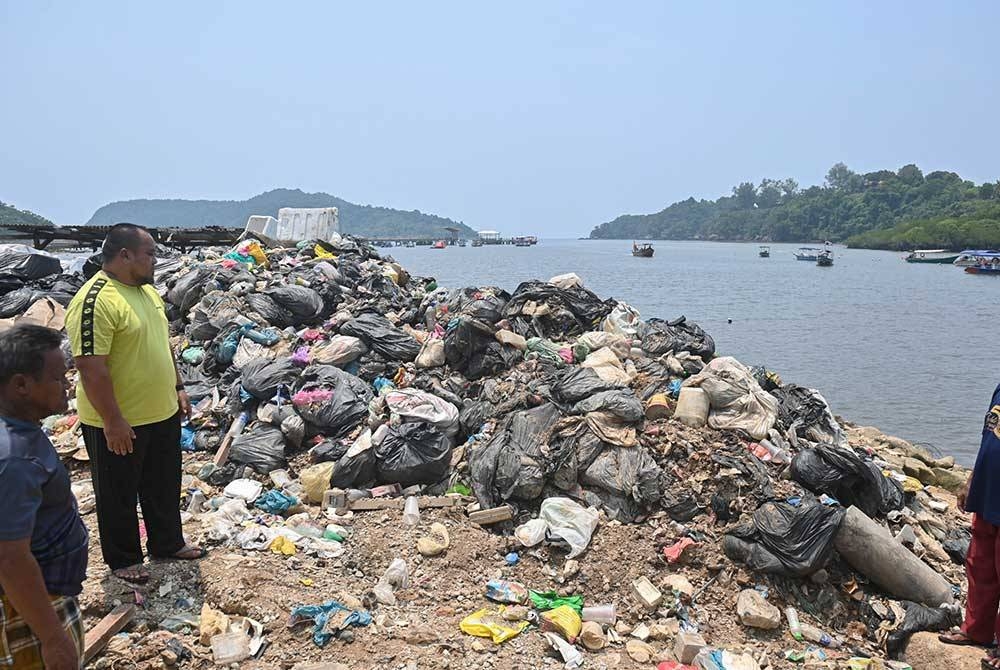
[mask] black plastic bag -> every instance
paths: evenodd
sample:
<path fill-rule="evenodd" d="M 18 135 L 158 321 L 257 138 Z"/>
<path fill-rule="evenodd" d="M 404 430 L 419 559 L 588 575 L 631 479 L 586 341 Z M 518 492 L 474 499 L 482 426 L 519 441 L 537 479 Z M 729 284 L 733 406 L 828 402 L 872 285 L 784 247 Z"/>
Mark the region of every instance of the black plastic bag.
<path fill-rule="evenodd" d="M 471 381 L 498 374 L 509 368 L 521 357 L 519 352 L 511 347 L 505 347 L 495 339 L 492 328 L 484 322 L 464 317 L 459 319 L 457 324 L 448 330 L 444 339 L 445 358 L 449 366 Z"/>
<path fill-rule="evenodd" d="M 599 488 L 612 496 L 604 500 L 606 505 L 620 521 L 631 522 L 647 508 L 657 502 L 661 495 L 659 485 L 661 470 L 647 450 L 641 447 L 627 448 L 613 448 L 605 448 L 580 476 L 580 483 L 586 486 Z"/>
<path fill-rule="evenodd" d="M 503 318 L 503 311 L 510 299 L 510 294 L 497 287 L 485 287 L 479 288 L 469 287 L 457 290 L 450 295 L 448 304 L 449 314 L 456 316 L 464 316 L 491 324 L 495 324 Z"/>
<path fill-rule="evenodd" d="M 686 322 L 686 318 L 682 316 L 677 319 L 669 322 L 655 318 L 647 320 L 639 329 L 639 335 L 642 342 L 641 347 L 645 352 L 657 357 L 670 351 L 677 353 L 684 351 L 700 357 L 706 362 L 711 360 L 715 352 L 715 344 L 713 338 L 696 324 Z"/>
<path fill-rule="evenodd" d="M 246 392 L 259 400 L 271 400 L 278 392 L 279 388 L 284 387 L 290 389 L 299 376 L 301 371 L 288 357 L 277 361 L 263 360 L 253 360 L 242 368 L 242 385 Z"/>
<path fill-rule="evenodd" d="M 596 411 L 607 411 L 627 422 L 633 423 L 641 420 L 644 416 L 644 409 L 642 404 L 631 389 L 616 389 L 596 393 L 576 403 L 572 410 L 572 414 L 584 414 Z"/>
<path fill-rule="evenodd" d="M 208 267 L 198 266 L 179 277 L 167 293 L 166 301 L 176 306 L 186 315 L 200 300 L 206 289 L 206 285 L 213 272 Z"/>
<path fill-rule="evenodd" d="M 31 287 L 26 286 L 10 292 L 0 298 L 0 318 L 4 319 L 19 316 L 25 312 L 34 302 L 44 297 L 43 293 Z"/>
<path fill-rule="evenodd" d="M 562 403 L 574 403 L 600 392 L 618 388 L 614 384 L 604 381 L 593 369 L 574 366 L 563 372 L 556 383 L 552 385 L 553 398 Z"/>
<path fill-rule="evenodd" d="M 738 527 L 725 536 L 722 549 L 730 559 L 744 563 L 753 571 L 790 576 L 807 576 L 823 567 L 832 552 L 834 539 L 846 512 L 843 507 L 829 507 L 814 501 L 804 501 L 798 508 L 788 503 L 770 501 L 762 504 L 754 513 L 752 522 Z"/>
<path fill-rule="evenodd" d="M 477 499 L 484 508 L 491 508 L 508 499 L 535 500 L 542 494 L 549 468 L 549 457 L 543 452 L 542 447 L 555 424 L 560 418 L 559 408 L 550 402 L 531 409 L 516 412 L 507 416 L 487 443 L 469 452 L 468 459 L 473 491 Z"/>
<path fill-rule="evenodd" d="M 387 483 L 398 483 L 404 486 L 419 484 L 435 484 L 445 477 L 449 469 L 452 446 L 450 439 L 432 426 L 423 422 L 411 422 L 390 428 L 380 444 L 374 447 L 377 471 L 380 481 Z"/>
<path fill-rule="evenodd" d="M 375 352 L 387 360 L 397 362 L 412 362 L 419 353 L 421 346 L 417 340 L 402 330 L 395 327 L 382 315 L 368 312 L 360 315 L 346 322 L 340 329 L 341 334 L 348 335 L 361 339 Z"/>
<path fill-rule="evenodd" d="M 4 249 L 0 249 L 0 274 L 11 275 L 29 281 L 40 279 L 52 275 L 62 273 L 61 263 L 58 258 L 45 252 L 41 252 L 19 245 L 4 245 Z"/>
<path fill-rule="evenodd" d="M 776 425 L 779 431 L 786 432 L 794 427 L 796 435 L 816 442 L 843 443 L 843 433 L 824 398 L 817 391 L 792 384 L 787 384 L 769 392 L 779 401 Z"/>
<path fill-rule="evenodd" d="M 314 365 L 306 368 L 294 386 L 294 393 L 322 391 L 328 392 L 330 397 L 321 401 L 305 404 L 296 404 L 298 413 L 306 423 L 310 435 L 322 434 L 327 437 L 336 439 L 349 433 L 367 416 L 369 403 L 373 397 L 373 393 L 368 385 L 360 379 L 334 366 L 324 365 Z"/>
<path fill-rule="evenodd" d="M 971 535 L 968 530 L 961 528 L 950 528 L 947 533 L 945 541 L 942 543 L 942 547 L 956 565 L 965 565 L 971 541 Z"/>
<path fill-rule="evenodd" d="M 291 311 L 275 302 L 270 296 L 260 293 L 253 293 L 245 297 L 246 301 L 251 311 L 257 313 L 266 321 L 268 325 L 282 329 L 294 325 L 294 317 Z"/>
<path fill-rule="evenodd" d="M 824 493 L 835 498 L 845 506 L 855 505 L 871 518 L 882 518 L 889 511 L 901 509 L 905 501 L 901 484 L 885 476 L 874 463 L 864 460 L 852 450 L 831 445 L 819 445 L 814 448 L 801 450 L 793 459 L 791 465 L 791 475 L 794 480 L 816 494 Z"/>
<path fill-rule="evenodd" d="M 234 439 L 229 457 L 231 461 L 247 465 L 260 474 L 266 474 L 285 467 L 285 439 L 280 429 L 269 424 L 260 423 L 256 425 L 248 432 L 241 435 Z"/>
<path fill-rule="evenodd" d="M 705 508 L 699 504 L 696 498 L 688 490 L 681 490 L 675 494 L 666 487 L 662 487 L 661 504 L 672 520 L 684 523 L 690 521 L 705 511 Z"/>
<path fill-rule="evenodd" d="M 592 292 L 582 287 L 562 289 L 546 282 L 530 281 L 519 285 L 504 309 L 504 316 L 511 321 L 514 331 L 526 337 L 535 336 L 557 340 L 563 339 L 569 335 L 578 335 L 598 328 L 601 322 L 612 310 L 616 303 L 613 299 L 603 301 Z M 527 314 L 529 302 L 547 307 L 544 314 Z"/>
<path fill-rule="evenodd" d="M 297 326 L 314 322 L 322 316 L 324 309 L 324 303 L 322 297 L 314 290 L 305 286 L 291 285 L 283 285 L 268 290 L 266 294 L 278 305 L 291 312 L 294 321 L 291 325 Z"/>
<path fill-rule="evenodd" d="M 922 604 L 903 600 L 901 604 L 905 611 L 904 621 L 893 631 L 889 634 L 886 643 L 886 649 L 890 658 L 897 658 L 904 648 L 908 640 L 914 633 L 926 631 L 931 632 L 941 632 L 962 624 L 962 617 L 961 610 L 956 606 L 943 605 L 938 607 L 929 607 Z"/>

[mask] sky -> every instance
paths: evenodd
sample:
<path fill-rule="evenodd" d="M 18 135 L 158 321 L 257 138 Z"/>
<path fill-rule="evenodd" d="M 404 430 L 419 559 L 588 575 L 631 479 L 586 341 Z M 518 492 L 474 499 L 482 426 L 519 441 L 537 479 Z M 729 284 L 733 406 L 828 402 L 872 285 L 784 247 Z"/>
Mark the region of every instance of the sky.
<path fill-rule="evenodd" d="M 915 163 L 926 171 L 950 170 L 976 182 L 1000 179 L 1000 39 L 1000 3 L 993 1 L 697 2 L 461 2 L 407 3 L 257 2 L 33 2 L 0 2 L 0 200 L 41 214 L 60 224 L 84 224 L 98 207 L 111 201 L 155 197 L 241 200 L 278 186 L 328 192 L 350 201 L 440 214 L 484 230 L 574 238 L 623 213 L 652 213 L 686 197 L 717 198 L 741 181 L 793 177 L 803 186 L 821 183 L 829 166 L 841 160 L 860 173 Z"/>

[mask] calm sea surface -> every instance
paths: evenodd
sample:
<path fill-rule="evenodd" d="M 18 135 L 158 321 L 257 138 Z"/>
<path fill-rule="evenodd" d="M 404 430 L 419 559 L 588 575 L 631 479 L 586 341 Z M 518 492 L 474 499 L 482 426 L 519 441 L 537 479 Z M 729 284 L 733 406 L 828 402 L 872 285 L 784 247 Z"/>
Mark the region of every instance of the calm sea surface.
<path fill-rule="evenodd" d="M 601 298 L 614 297 L 639 309 L 644 318 L 685 316 L 705 328 L 715 339 L 719 354 L 732 355 L 748 365 L 762 364 L 778 372 L 785 381 L 816 388 L 827 398 L 834 412 L 854 422 L 932 446 L 970 466 L 975 458 L 984 415 L 996 384 L 1000 346 L 990 324 L 998 307 L 1000 278 L 968 275 L 954 266 L 906 264 L 899 253 L 835 248 L 835 265 L 827 269 L 793 259 L 797 245 L 771 245 L 771 258 L 758 258 L 756 244 L 657 241 L 654 259 L 632 258 L 630 241 L 544 240 L 534 247 L 399 248 L 383 249 L 414 274 L 432 276 L 449 288 L 496 285 L 511 291 L 522 281 L 575 271 Z"/>

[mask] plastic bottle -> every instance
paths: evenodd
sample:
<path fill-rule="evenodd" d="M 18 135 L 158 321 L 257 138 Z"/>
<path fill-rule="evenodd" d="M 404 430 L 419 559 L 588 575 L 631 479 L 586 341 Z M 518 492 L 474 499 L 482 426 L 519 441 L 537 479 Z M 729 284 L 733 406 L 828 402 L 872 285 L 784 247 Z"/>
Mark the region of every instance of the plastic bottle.
<path fill-rule="evenodd" d="M 611 604 L 599 605 L 582 608 L 581 619 L 586 622 L 593 622 L 610 625 L 616 624 L 616 608 L 613 603 Z"/>
<path fill-rule="evenodd" d="M 799 641 L 803 640 L 803 635 L 802 630 L 796 610 L 790 606 L 785 609 L 785 614 L 789 624 L 790 631 L 794 638 Z"/>
<path fill-rule="evenodd" d="M 819 629 L 808 624 L 801 624 L 801 635 L 807 640 L 821 645 L 822 646 L 835 649 L 841 646 L 842 642 Z"/>
<path fill-rule="evenodd" d="M 191 493 L 189 505 L 187 511 L 192 514 L 197 514 L 201 512 L 206 504 L 206 497 L 203 492 L 199 490 L 196 490 Z"/>
<path fill-rule="evenodd" d="M 403 516 L 403 523 L 408 526 L 414 526 L 419 523 L 420 517 L 419 507 L 417 499 L 415 496 L 409 496 L 405 501 Z"/>

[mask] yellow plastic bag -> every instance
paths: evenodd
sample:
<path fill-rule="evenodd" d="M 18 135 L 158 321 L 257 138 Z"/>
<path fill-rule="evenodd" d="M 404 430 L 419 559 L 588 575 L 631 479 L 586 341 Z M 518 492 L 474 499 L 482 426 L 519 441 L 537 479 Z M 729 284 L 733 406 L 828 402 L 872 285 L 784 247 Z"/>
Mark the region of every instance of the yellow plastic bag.
<path fill-rule="evenodd" d="M 246 250 L 246 254 L 252 257 L 259 265 L 268 266 L 268 259 L 265 253 L 257 241 L 251 241 Z"/>
<path fill-rule="evenodd" d="M 551 631 L 559 633 L 571 643 L 574 643 L 581 631 L 582 627 L 582 621 L 580 616 L 573 608 L 568 605 L 563 605 L 542 613 L 540 617 L 542 621 L 541 625 L 542 631 Z"/>
<path fill-rule="evenodd" d="M 467 634 L 479 637 L 490 637 L 494 643 L 499 644 L 515 637 L 528 626 L 528 622 L 521 622 L 514 624 L 502 620 L 502 612 L 506 609 L 502 607 L 497 611 L 491 611 L 486 608 L 473 613 L 464 618 L 460 623 L 461 630 Z"/>
<path fill-rule="evenodd" d="M 321 504 L 324 492 L 330 488 L 330 483 L 336 464 L 335 462 L 325 462 L 302 469 L 299 479 L 304 489 L 304 496 L 307 502 L 314 504 Z"/>
<path fill-rule="evenodd" d="M 272 542 L 269 548 L 272 553 L 278 554 L 282 554 L 286 556 L 296 555 L 297 549 L 294 543 L 284 536 L 277 536 Z"/>
<path fill-rule="evenodd" d="M 324 249 L 320 244 L 315 245 L 313 250 L 316 258 L 319 259 L 335 259 L 336 255 Z"/>

